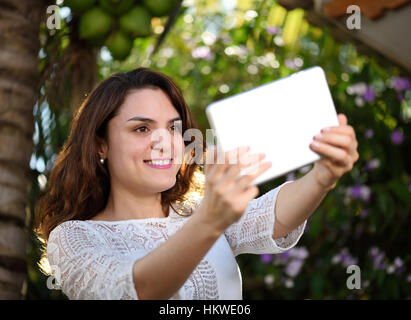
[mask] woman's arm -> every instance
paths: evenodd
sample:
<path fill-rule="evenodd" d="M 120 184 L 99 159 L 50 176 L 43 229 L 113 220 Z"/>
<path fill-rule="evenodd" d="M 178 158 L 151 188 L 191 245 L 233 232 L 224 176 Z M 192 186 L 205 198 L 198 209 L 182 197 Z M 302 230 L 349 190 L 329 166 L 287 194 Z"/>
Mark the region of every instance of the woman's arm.
<path fill-rule="evenodd" d="M 240 219 L 249 203 L 258 193 L 258 188 L 250 184 L 254 179 L 270 168 L 271 164 L 266 162 L 262 163 L 263 154 L 248 155 L 247 163 L 239 162 L 230 165 L 229 161 L 233 156 L 226 152 L 224 164 L 218 164 L 214 161 L 205 165 L 205 172 L 206 178 L 204 196 L 199 207 L 195 211 L 193 215 L 177 233 L 159 247 L 144 257 L 136 261 L 133 267 L 133 279 L 139 299 L 168 299 L 181 287 L 208 251 L 216 241 L 229 226 Z M 237 178 L 242 168 L 260 162 L 257 172 Z M 237 157 L 247 153 L 249 149 L 242 147 L 235 149 Z M 213 157 L 217 160 L 214 152 Z"/>
<path fill-rule="evenodd" d="M 274 233 L 277 237 L 282 237 L 299 225 L 310 216 L 319 205 L 329 191 L 335 188 L 337 181 L 347 172 L 351 171 L 355 163 L 360 158 L 357 150 L 358 144 L 353 127 L 348 124 L 345 114 L 338 114 L 339 125 L 326 128 L 319 134 L 314 137 L 315 143 L 310 145 L 310 149 L 323 156 L 320 160 L 316 161 L 312 170 L 300 179 L 283 187 L 278 195 L 276 210 L 276 221 Z"/>
<path fill-rule="evenodd" d="M 323 187 L 317 183 L 313 176 L 313 171 L 309 171 L 309 172 L 297 180 L 283 186 L 278 193 L 275 209 L 274 239 L 282 238 L 301 224 L 310 217 L 323 200 L 330 189 Z"/>
<path fill-rule="evenodd" d="M 199 211 L 204 209 L 198 208 L 188 222 L 178 231 L 164 243 L 144 257 L 136 261 L 133 267 L 133 278 L 138 297 L 140 299 L 168 299 L 177 292 L 219 237 L 222 233 L 219 229 L 203 220 L 202 215 Z"/>

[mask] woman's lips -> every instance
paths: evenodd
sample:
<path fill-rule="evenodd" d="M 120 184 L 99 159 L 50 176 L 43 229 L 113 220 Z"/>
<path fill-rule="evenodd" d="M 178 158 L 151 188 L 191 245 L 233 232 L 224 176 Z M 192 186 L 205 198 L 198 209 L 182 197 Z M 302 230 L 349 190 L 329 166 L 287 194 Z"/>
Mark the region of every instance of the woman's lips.
<path fill-rule="evenodd" d="M 167 160 L 171 161 L 167 164 L 156 164 L 150 163 L 148 162 L 152 160 L 144 160 L 144 163 L 150 167 L 160 169 L 167 169 L 172 167 L 172 159 L 165 159 L 163 160 Z"/>

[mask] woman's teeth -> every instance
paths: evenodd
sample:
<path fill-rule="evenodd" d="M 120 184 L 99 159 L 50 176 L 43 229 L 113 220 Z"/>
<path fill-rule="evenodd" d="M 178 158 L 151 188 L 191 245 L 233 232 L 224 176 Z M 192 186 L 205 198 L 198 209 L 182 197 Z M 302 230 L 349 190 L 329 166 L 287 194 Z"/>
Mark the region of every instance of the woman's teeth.
<path fill-rule="evenodd" d="M 147 162 L 147 163 L 155 165 L 167 165 L 171 163 L 171 160 L 149 160 L 145 162 Z"/>

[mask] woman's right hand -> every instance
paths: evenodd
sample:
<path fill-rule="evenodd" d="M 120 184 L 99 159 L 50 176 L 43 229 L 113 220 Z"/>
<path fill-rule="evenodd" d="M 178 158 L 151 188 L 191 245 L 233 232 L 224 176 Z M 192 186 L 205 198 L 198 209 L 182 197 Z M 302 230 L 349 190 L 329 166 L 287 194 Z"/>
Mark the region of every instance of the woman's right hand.
<path fill-rule="evenodd" d="M 249 147 L 240 147 L 224 153 L 224 164 L 217 163 L 216 147 L 212 147 L 213 150 L 206 150 L 214 153 L 214 161 L 211 163 L 205 163 L 205 186 L 204 195 L 199 208 L 203 219 L 214 227 L 221 233 L 233 223 L 239 220 L 245 211 L 250 201 L 254 199 L 258 194 L 259 190 L 257 186 L 251 184 L 255 179 L 271 167 L 271 162 L 262 162 L 266 154 L 247 154 Z M 247 174 L 239 176 L 241 169 L 252 165 L 258 165 Z M 234 160 L 234 164 L 229 163 L 230 158 Z M 209 156 L 205 157 L 208 161 Z"/>

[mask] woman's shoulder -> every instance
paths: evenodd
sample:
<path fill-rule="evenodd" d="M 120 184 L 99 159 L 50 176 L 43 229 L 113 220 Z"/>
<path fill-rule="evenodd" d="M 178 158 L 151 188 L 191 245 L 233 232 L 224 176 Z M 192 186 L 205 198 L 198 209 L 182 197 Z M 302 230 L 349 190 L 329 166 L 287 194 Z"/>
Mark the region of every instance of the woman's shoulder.
<path fill-rule="evenodd" d="M 82 233 L 87 232 L 90 230 L 90 226 L 86 221 L 80 220 L 68 220 L 59 224 L 50 232 L 49 239 L 63 235 L 66 235 L 74 232 L 78 234 Z"/>

